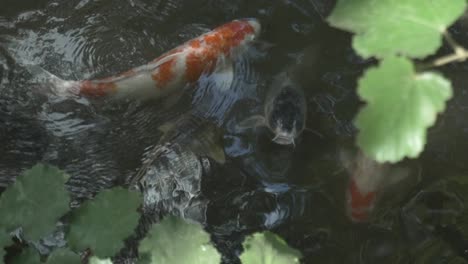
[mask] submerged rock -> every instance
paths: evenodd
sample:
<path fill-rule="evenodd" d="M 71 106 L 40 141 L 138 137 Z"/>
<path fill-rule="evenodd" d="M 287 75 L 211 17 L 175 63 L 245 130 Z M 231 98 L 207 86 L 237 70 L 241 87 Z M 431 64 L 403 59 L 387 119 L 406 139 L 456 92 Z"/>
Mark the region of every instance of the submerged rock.
<path fill-rule="evenodd" d="M 202 188 L 203 178 L 208 177 L 212 174 L 212 166 L 215 162 L 224 164 L 224 151 L 221 144 L 222 136 L 221 129 L 210 122 L 192 115 L 185 115 L 174 123 L 161 128 L 164 134 L 158 144 L 146 153 L 142 166 L 137 173 L 128 180 L 129 188 L 136 189 L 143 193 L 142 215 L 135 235 L 127 240 L 127 247 L 113 260 L 117 263 L 133 263 L 138 257 L 137 250 L 139 241 L 145 236 L 153 223 L 157 222 L 166 215 L 174 215 L 202 223 L 206 222 L 206 213 L 208 201 L 203 197 Z"/>

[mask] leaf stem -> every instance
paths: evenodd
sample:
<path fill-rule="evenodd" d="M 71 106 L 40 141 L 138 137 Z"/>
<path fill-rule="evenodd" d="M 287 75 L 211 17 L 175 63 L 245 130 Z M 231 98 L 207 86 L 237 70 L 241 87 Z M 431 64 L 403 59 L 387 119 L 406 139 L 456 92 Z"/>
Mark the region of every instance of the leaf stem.
<path fill-rule="evenodd" d="M 438 58 L 431 63 L 431 65 L 436 67 L 451 63 L 452 62 L 461 62 L 466 60 L 467 58 L 468 60 L 468 51 L 467 51 L 463 49 L 457 53 L 455 53 L 445 56 Z"/>
<path fill-rule="evenodd" d="M 457 43 L 449 33 L 447 30 L 444 30 L 443 35 L 446 40 L 455 52 L 457 54 L 463 51 L 465 51 L 463 47 Z"/>
<path fill-rule="evenodd" d="M 456 42 L 453 38 L 449 33 L 448 31 L 444 31 L 443 33 L 444 37 L 453 50 L 455 52 L 454 53 L 444 56 L 435 59 L 435 60 L 428 64 L 424 64 L 419 67 L 419 70 L 425 70 L 429 68 L 435 67 L 439 67 L 453 62 L 462 62 L 468 59 L 468 50 L 467 50 Z"/>

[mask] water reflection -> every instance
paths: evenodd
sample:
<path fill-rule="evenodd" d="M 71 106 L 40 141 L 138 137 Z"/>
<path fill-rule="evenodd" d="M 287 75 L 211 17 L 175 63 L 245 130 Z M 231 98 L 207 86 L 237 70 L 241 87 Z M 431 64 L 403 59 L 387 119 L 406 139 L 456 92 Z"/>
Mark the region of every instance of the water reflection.
<path fill-rule="evenodd" d="M 375 62 L 361 59 L 352 52 L 349 35 L 329 28 L 323 20 L 334 1 L 303 0 L 283 1 L 201 1 L 159 0 L 98 1 L 88 0 L 58 1 L 19 1 L 3 0 L 0 19 L 0 188 L 7 186 L 23 170 L 40 161 L 55 164 L 72 175 L 67 187 L 73 194 L 73 207 L 102 189 L 122 184 L 141 168 L 145 156 L 162 137 L 157 128 L 191 109 L 199 116 L 210 119 L 226 130 L 223 140 L 226 162 L 203 180 L 200 190 L 206 198 L 206 227 L 223 256 L 224 263 L 237 263 L 244 237 L 252 232 L 269 229 L 281 235 L 304 254 L 306 263 L 418 263 L 465 262 L 466 238 L 461 224 L 465 213 L 466 186 L 461 183 L 433 184 L 449 173 L 466 175 L 466 100 L 466 65 L 445 69 L 454 80 L 456 96 L 439 123 L 429 131 L 428 147 L 420 160 L 422 181 L 389 190 L 377 207 L 375 216 L 369 224 L 355 225 L 346 218 L 344 192 L 348 177 L 343 171 L 336 150 L 353 139 L 356 131 L 351 122 L 360 104 L 355 92 L 356 81 L 363 69 Z M 165 110 L 153 102 L 74 99 L 62 100 L 48 96 L 23 65 L 27 63 L 34 63 L 63 78 L 75 80 L 108 76 L 145 63 L 171 48 L 220 24 L 238 17 L 258 17 L 264 26 L 261 42 L 243 59 L 235 62 L 234 84 L 226 91 L 217 90 L 216 82 L 207 77 L 197 83 L 193 94 L 188 94 L 174 107 Z M 324 138 L 304 132 L 294 148 L 278 146 L 271 142 L 272 135 L 266 130 L 243 134 L 235 132 L 234 125 L 258 110 L 272 78 L 294 59 L 299 57 L 303 49 L 318 42 L 321 46 L 316 72 L 303 78 L 308 110 L 307 127 L 318 131 Z M 47 248 L 62 245 L 59 239 L 50 239 L 37 246 Z"/>

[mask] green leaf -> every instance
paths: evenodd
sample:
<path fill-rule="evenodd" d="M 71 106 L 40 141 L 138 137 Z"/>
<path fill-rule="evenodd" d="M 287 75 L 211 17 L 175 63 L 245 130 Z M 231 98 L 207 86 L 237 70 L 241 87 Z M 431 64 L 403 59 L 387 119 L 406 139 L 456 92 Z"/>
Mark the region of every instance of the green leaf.
<path fill-rule="evenodd" d="M 4 256 L 6 252 L 5 252 L 4 248 L 12 244 L 12 241 L 9 235 L 5 233 L 1 232 L 0 233 L 0 260 L 2 260 L 3 260 Z M 0 263 L 4 263 L 1 261 L 0 261 Z"/>
<path fill-rule="evenodd" d="M 11 263 L 14 264 L 39 264 L 40 262 L 40 257 L 37 251 L 32 247 L 27 247 L 29 248 L 23 249 L 23 250 L 19 256 L 14 257 Z"/>
<path fill-rule="evenodd" d="M 416 58 L 422 58 L 435 52 L 440 46 L 442 42 L 442 34 L 448 26 L 455 22 L 464 12 L 466 5 L 466 0 L 416 0 L 406 1 L 384 0 L 339 0 L 328 20 L 332 26 L 356 33 L 353 41 L 353 45 L 360 55 L 364 57 L 374 56 L 383 57 L 396 54 L 401 54 Z"/>
<path fill-rule="evenodd" d="M 240 257 L 242 264 L 284 264 L 299 263 L 299 260 L 302 256 L 299 251 L 288 246 L 284 240 L 278 236 L 268 231 L 260 233 L 256 233 L 246 238 L 243 244 L 244 251 Z"/>
<path fill-rule="evenodd" d="M 196 224 L 188 223 L 181 219 L 173 217 L 167 217 L 158 224 L 152 227 L 146 238 L 142 241 L 139 247 L 140 255 L 150 254 L 151 263 L 177 264 L 180 263 L 203 264 L 219 264 L 221 259 L 220 255 L 215 248 L 211 245 L 209 235 L 204 231 L 200 225 Z"/>
<path fill-rule="evenodd" d="M 359 82 L 358 94 L 368 103 L 358 115 L 355 123 L 360 131 L 357 140 L 358 144 L 368 156 L 380 162 L 396 162 L 406 157 L 416 158 L 423 149 L 426 139 L 426 129 L 435 123 L 437 113 L 444 110 L 446 101 L 452 96 L 451 84 L 439 74 L 427 72 L 416 74 L 410 61 L 403 58 L 392 57 L 383 60 L 379 66 L 368 70 Z"/>
<path fill-rule="evenodd" d="M 32 240 L 37 240 L 41 237 L 49 233 L 54 230 L 57 220 L 68 211 L 70 198 L 64 184 L 68 178 L 66 174 L 55 167 L 40 164 L 24 172 L 21 176 L 17 177 L 16 182 L 5 191 L 0 199 L 0 231 L 10 232 L 19 227 L 22 227 L 25 237 Z"/>
<path fill-rule="evenodd" d="M 81 264 L 81 260 L 79 255 L 71 251 L 67 248 L 60 248 L 62 249 L 57 249 L 53 251 L 51 255 L 48 258 L 47 263 L 50 264 L 65 264 L 63 263 L 72 264 Z"/>
<path fill-rule="evenodd" d="M 118 187 L 108 190 L 103 191 L 97 195 L 94 199 L 84 202 L 80 208 L 73 212 L 68 239 L 70 247 L 76 251 L 80 251 L 89 248 L 98 256 L 103 258 L 112 256 L 124 245 L 123 240 L 132 234 L 139 220 L 139 215 L 136 210 L 142 200 L 139 193 Z"/>
<path fill-rule="evenodd" d="M 92 264 L 113 264 L 113 263 L 110 258 L 104 259 L 100 259 L 97 257 L 94 256 L 90 258 L 89 263 Z"/>

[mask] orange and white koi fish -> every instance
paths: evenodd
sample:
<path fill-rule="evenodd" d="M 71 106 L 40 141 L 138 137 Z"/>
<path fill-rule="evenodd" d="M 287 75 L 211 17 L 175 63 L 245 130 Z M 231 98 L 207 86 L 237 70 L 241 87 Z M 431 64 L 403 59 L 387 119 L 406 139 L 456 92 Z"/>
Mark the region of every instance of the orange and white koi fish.
<path fill-rule="evenodd" d="M 171 94 L 181 90 L 187 84 L 194 83 L 204 74 L 208 74 L 220 70 L 230 70 L 232 79 L 232 63 L 231 59 L 244 51 L 247 45 L 256 39 L 260 32 L 260 23 L 255 19 L 239 19 L 220 26 L 165 53 L 147 64 L 122 73 L 118 75 L 102 79 L 78 81 L 68 81 L 52 78 L 55 92 L 59 95 L 78 95 L 90 97 L 112 96 L 126 98 L 130 96 L 136 96 L 142 98 L 157 98 Z"/>
<path fill-rule="evenodd" d="M 386 188 L 399 182 L 406 178 L 409 174 L 409 170 L 404 168 L 394 168 L 389 164 L 382 164 L 367 157 L 360 151 L 353 156 L 345 151 L 340 151 L 340 158 L 349 174 L 350 178 L 346 190 L 346 211 L 351 221 L 356 222 L 364 222 L 368 221 L 378 199 Z"/>

